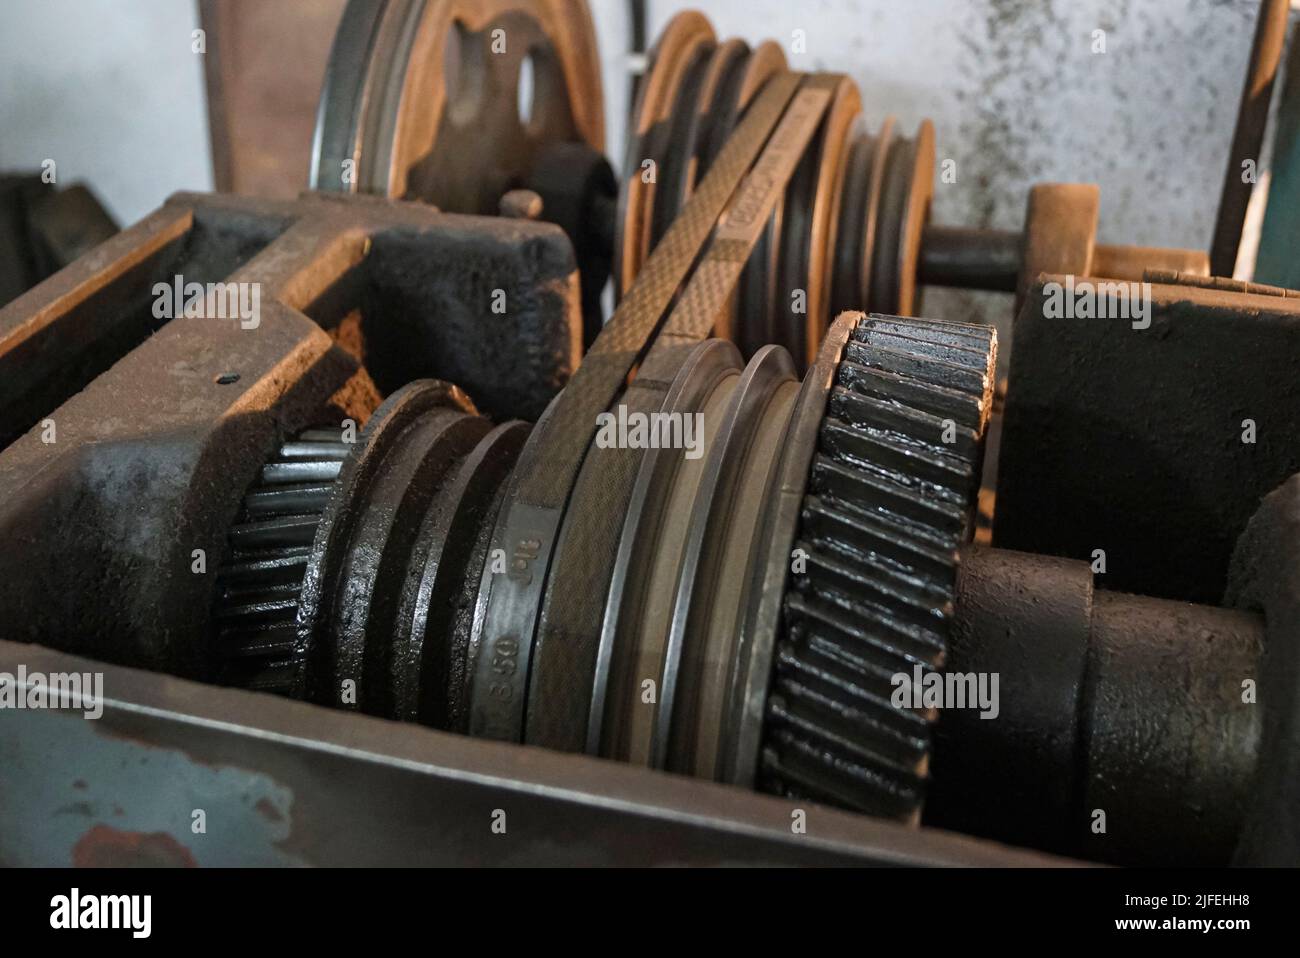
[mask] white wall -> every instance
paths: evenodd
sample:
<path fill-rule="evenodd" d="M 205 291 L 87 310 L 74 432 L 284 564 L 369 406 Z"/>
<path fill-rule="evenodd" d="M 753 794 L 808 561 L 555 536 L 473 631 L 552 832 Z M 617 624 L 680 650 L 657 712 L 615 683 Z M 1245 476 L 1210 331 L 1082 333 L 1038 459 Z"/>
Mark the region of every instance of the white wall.
<path fill-rule="evenodd" d="M 934 212 L 941 221 L 970 225 L 1018 226 L 1026 184 L 1035 180 L 1096 181 L 1102 185 L 1101 241 L 1205 247 L 1208 242 L 1256 9 L 1255 0 L 699 0 L 721 34 L 789 41 L 793 29 L 806 31 L 808 53 L 790 58 L 796 67 L 846 70 L 860 83 L 872 118 L 895 112 L 909 129 L 925 116 L 936 121 L 939 155 L 957 160 L 958 183 L 938 188 Z M 200 59 L 189 48 L 198 13 L 186 0 L 6 0 L 0 32 L 0 169 L 37 168 L 44 157 L 56 158 L 61 183 L 84 177 L 123 222 L 138 219 L 174 190 L 211 188 Z M 626 87 L 622 52 L 628 37 L 624 0 L 592 0 L 606 66 L 610 146 L 621 144 Z M 652 37 L 683 2 L 650 2 Z M 1092 30 L 1107 31 L 1107 53 L 1090 53 Z"/>
<path fill-rule="evenodd" d="M 184 0 L 5 0 L 0 16 L 0 171 L 39 170 L 44 159 L 55 159 L 58 183 L 86 180 L 117 220 L 128 224 L 144 215 L 178 189 L 212 189 L 201 58 L 191 51 L 191 31 L 197 27 L 197 8 Z"/>

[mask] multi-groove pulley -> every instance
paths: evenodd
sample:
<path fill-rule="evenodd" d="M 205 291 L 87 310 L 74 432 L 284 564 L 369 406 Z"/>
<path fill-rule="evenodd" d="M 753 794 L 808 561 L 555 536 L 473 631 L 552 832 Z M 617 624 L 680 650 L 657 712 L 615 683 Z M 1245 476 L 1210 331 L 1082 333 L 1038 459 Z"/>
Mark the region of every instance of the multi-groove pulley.
<path fill-rule="evenodd" d="M 547 470 L 560 447 L 522 424 L 490 425 L 455 388 L 424 380 L 393 394 L 351 445 L 319 429 L 285 445 L 264 469 L 233 529 L 217 615 L 228 681 L 439 727 L 572 750 L 831 802 L 891 817 L 914 819 L 920 806 L 931 715 L 887 712 L 888 670 L 942 667 L 952 612 L 956 550 L 968 536 L 991 393 L 992 331 L 979 327 L 846 313 L 802 383 L 786 350 L 767 346 L 746 364 L 733 344 L 714 339 L 659 352 L 617 400 L 622 417 L 642 415 L 654 440 L 591 446 L 562 511 L 550 567 L 530 565 L 534 543 L 501 535 L 518 491 Z M 489 642 L 485 622 L 494 587 L 535 575 L 537 608 L 516 613 L 537 628 Z M 474 714 L 516 688 L 524 690 L 516 733 L 474 727 Z"/>

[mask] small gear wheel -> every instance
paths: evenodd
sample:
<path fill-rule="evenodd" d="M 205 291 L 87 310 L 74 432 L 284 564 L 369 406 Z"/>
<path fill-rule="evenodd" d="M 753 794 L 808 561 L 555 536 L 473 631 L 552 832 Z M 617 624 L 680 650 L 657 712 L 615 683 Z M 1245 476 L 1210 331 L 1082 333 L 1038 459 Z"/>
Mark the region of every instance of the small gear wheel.
<path fill-rule="evenodd" d="M 284 692 L 294 668 L 297 617 L 303 582 L 320 522 L 352 445 L 346 442 L 341 427 L 309 429 L 284 444 L 264 466 L 243 500 L 240 512 L 228 534 L 229 556 L 219 571 L 215 616 L 223 680 L 254 690 Z"/>

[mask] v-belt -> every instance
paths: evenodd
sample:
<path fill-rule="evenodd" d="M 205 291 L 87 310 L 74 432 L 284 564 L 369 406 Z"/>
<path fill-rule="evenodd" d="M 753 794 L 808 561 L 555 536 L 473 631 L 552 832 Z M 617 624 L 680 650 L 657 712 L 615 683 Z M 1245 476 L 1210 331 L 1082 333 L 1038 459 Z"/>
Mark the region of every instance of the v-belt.
<path fill-rule="evenodd" d="M 579 678 L 563 701 L 583 710 L 576 722 L 562 716 L 543 722 L 526 710 L 546 580 L 561 537 L 561 525 L 596 431 L 598 414 L 607 411 L 623 392 L 633 368 L 641 364 L 636 380 L 654 388 L 670 381 L 687 347 L 707 337 L 733 290 L 771 212 L 812 139 L 831 100 L 835 76 L 786 74 L 771 79 L 723 148 L 700 185 L 647 260 L 639 276 L 573 376 L 537 424 L 517 464 L 493 531 L 492 550 L 505 550 L 507 572 L 493 573 L 494 562 L 485 563 L 471 644 L 470 735 L 516 741 L 524 740 L 526 714 L 530 723 L 528 740 L 557 747 L 582 747 L 587 716 L 580 691 L 590 692 L 590 671 L 579 670 Z M 609 541 L 596 552 L 589 541 L 577 553 L 612 556 L 621 523 L 608 515 L 604 521 L 584 523 L 584 537 Z M 556 629 L 545 644 L 563 653 L 565 643 L 582 642 L 592 653 L 600 626 L 597 614 L 589 641 L 567 628 Z M 604 584 L 577 581 L 570 586 L 594 605 L 604 602 Z M 532 684 L 572 675 L 561 654 L 555 668 L 540 669 Z M 617 469 L 623 501 L 637 471 L 634 460 Z M 665 314 L 689 275 L 689 281 L 665 320 Z M 632 461 L 639 451 L 618 450 Z"/>

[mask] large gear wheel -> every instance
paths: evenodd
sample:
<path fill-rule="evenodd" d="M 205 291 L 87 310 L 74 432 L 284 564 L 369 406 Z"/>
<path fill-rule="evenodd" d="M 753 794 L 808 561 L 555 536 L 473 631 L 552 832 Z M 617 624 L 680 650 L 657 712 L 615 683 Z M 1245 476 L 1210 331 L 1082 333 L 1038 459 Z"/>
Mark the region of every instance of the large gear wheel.
<path fill-rule="evenodd" d="M 958 548 L 971 538 L 973 504 L 980 481 L 982 438 L 991 406 L 995 334 L 990 328 L 873 315 L 858 322 L 842 352 L 821 424 L 800 514 L 794 553 L 807 567 L 791 574 L 784 603 L 784 628 L 776 650 L 772 688 L 767 703 L 760 783 L 765 790 L 826 801 L 883 816 L 916 821 L 923 802 L 934 710 L 899 709 L 891 702 L 894 675 L 943 669 L 954 601 Z"/>

